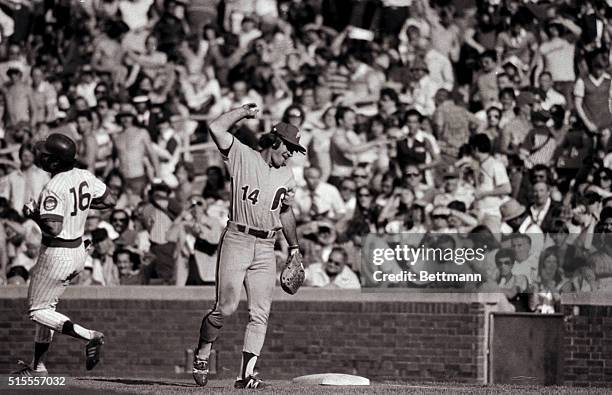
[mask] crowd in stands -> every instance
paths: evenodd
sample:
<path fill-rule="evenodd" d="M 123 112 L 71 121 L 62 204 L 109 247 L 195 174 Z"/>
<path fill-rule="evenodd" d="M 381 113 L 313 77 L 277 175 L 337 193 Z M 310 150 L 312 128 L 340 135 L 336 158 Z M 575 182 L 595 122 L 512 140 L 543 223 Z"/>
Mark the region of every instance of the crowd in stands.
<path fill-rule="evenodd" d="M 228 214 L 229 178 L 222 162 L 209 161 L 207 169 L 197 169 L 189 147 L 210 141 L 207 124 L 223 112 L 246 103 L 255 103 L 263 110 L 260 118 L 240 122 L 232 132 L 241 142 L 257 149 L 259 136 L 280 120 L 299 126 L 306 156 L 297 154 L 289 161 L 299 185 L 294 204 L 309 286 L 358 288 L 367 282 L 360 270 L 360 251 L 367 234 L 419 233 L 438 245 L 489 244 L 490 265 L 464 268 L 484 275 L 480 290 L 505 293 L 519 311 L 553 312 L 562 292 L 606 290 L 612 267 L 612 139 L 611 80 L 612 3 L 599 0 L 0 0 L 0 269 L 0 283 L 26 283 L 42 240 L 39 228 L 22 216 L 23 204 L 37 197 L 50 176 L 34 165 L 34 143 L 57 131 L 77 140 L 79 165 L 94 172 L 121 196 L 113 211 L 92 211 L 85 227 L 91 255 L 76 283 L 84 285 L 157 284 L 197 285 L 214 283 L 217 244 Z M 287 251 L 279 231 L 277 266 L 282 267 Z M 528 304 L 519 296 L 531 292 Z"/>

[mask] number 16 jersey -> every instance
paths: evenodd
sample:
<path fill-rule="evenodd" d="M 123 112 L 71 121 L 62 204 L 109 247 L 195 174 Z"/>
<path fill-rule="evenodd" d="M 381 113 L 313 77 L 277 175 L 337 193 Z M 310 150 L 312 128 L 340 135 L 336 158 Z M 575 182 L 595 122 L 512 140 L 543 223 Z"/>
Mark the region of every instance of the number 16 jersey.
<path fill-rule="evenodd" d="M 231 178 L 231 196 L 229 220 L 263 230 L 271 230 L 281 228 L 280 215 L 280 210 L 283 204 L 291 205 L 296 187 L 296 183 L 290 167 L 275 168 L 265 162 L 261 154 L 240 142 L 235 137 L 226 155 L 223 159 L 227 163 Z"/>
<path fill-rule="evenodd" d="M 56 237 L 64 239 L 75 239 L 83 236 L 85 224 L 92 200 L 102 197 L 108 192 L 104 183 L 87 170 L 77 168 L 56 174 L 45 186 L 42 191 L 38 202 L 41 219 L 54 219 L 62 222 L 62 232 Z"/>

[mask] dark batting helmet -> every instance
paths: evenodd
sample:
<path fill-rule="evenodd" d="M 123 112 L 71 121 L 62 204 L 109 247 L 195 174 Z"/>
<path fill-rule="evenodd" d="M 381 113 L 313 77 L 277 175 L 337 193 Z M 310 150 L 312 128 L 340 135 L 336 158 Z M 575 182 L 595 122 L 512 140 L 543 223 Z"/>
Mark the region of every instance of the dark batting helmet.
<path fill-rule="evenodd" d="M 75 142 L 72 139 L 65 135 L 60 133 L 53 133 L 48 136 L 46 140 L 38 142 L 35 147 L 36 153 L 37 151 L 38 162 L 44 170 L 48 171 L 52 170 L 49 165 L 53 162 L 57 162 L 61 167 L 65 167 L 68 165 L 73 165 L 75 161 L 77 149 Z"/>

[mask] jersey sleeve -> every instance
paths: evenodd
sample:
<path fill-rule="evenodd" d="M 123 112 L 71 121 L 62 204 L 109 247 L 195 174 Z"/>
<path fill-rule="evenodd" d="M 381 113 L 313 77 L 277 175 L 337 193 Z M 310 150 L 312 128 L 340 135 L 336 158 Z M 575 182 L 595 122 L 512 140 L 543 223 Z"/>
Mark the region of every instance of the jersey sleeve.
<path fill-rule="evenodd" d="M 90 179 L 92 194 L 92 198 L 95 199 L 100 199 L 106 196 L 109 192 L 108 188 L 107 187 L 104 182 L 103 182 L 92 174 Z"/>
<path fill-rule="evenodd" d="M 62 221 L 64 217 L 65 198 L 63 193 L 56 190 L 53 185 L 47 185 L 43 190 L 41 194 L 39 203 L 40 219 L 48 219 Z"/>
<path fill-rule="evenodd" d="M 229 170 L 232 175 L 236 174 L 238 169 L 244 166 L 248 166 L 246 158 L 248 154 L 248 151 L 252 149 L 243 144 L 234 137 L 233 138 L 231 145 L 228 150 L 220 150 L 223 160 L 227 163 Z"/>

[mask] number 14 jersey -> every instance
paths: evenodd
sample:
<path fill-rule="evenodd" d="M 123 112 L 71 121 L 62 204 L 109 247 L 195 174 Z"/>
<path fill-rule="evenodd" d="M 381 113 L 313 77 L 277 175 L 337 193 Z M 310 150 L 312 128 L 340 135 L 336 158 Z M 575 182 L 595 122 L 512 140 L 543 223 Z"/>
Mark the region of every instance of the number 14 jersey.
<path fill-rule="evenodd" d="M 264 230 L 271 230 L 281 228 L 280 211 L 282 205 L 291 205 L 296 187 L 296 183 L 290 167 L 286 166 L 277 169 L 266 163 L 260 153 L 243 144 L 234 138 L 224 161 L 227 163 L 231 178 L 231 185 L 230 220 L 242 224 Z"/>
<path fill-rule="evenodd" d="M 47 218 L 62 221 L 62 231 L 57 237 L 64 239 L 75 239 L 83 236 L 85 224 L 92 200 L 103 197 L 108 191 L 104 183 L 87 170 L 77 168 L 56 174 L 45 186 L 42 191 L 38 202 L 41 219 Z"/>

